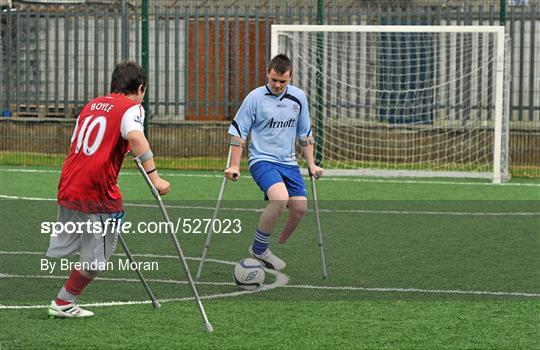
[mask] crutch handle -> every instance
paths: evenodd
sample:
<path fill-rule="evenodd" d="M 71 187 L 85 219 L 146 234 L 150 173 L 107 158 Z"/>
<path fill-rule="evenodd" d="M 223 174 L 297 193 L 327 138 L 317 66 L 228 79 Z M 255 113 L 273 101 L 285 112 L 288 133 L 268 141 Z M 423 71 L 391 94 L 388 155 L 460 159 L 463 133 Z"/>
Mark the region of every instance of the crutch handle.
<path fill-rule="evenodd" d="M 153 195 L 156 199 L 160 198 L 160 194 L 156 187 L 152 185 L 150 189 Z"/>
<path fill-rule="evenodd" d="M 160 193 L 150 179 L 143 166 L 140 157 L 134 157 L 134 160 L 145 181 L 149 187 L 151 192 L 155 199 L 160 200 Z"/>
<path fill-rule="evenodd" d="M 309 169 L 308 167 L 308 173 L 311 179 L 311 177 L 313 177 L 317 179 L 319 179 L 322 175 L 323 172 L 321 171 L 317 171 L 314 175 Z"/>

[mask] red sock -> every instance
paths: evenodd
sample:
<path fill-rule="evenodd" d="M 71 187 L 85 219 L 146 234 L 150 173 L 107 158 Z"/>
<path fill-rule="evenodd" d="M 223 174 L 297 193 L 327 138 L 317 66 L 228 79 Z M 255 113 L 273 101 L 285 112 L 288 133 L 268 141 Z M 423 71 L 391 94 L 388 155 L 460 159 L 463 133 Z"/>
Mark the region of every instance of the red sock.
<path fill-rule="evenodd" d="M 84 276 L 77 269 L 73 269 L 70 274 L 70 275 L 65 284 L 64 287 L 66 290 L 68 292 L 75 295 L 80 295 L 83 291 L 86 286 L 92 281 L 92 279 Z"/>
<path fill-rule="evenodd" d="M 56 298 L 55 301 L 56 305 L 61 306 L 67 305 L 72 303 L 73 302 L 63 300 L 59 298 Z"/>

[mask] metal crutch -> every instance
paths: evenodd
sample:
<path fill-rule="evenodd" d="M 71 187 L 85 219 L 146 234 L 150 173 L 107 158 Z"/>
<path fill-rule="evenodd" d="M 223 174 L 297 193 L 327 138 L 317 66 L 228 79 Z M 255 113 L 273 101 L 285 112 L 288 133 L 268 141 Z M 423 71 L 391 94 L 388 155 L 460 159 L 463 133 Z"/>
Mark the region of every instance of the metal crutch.
<path fill-rule="evenodd" d="M 157 309 L 161 307 L 160 303 L 156 299 L 147 283 L 142 274 L 138 268 L 135 269 L 135 270 L 145 289 L 152 302 L 153 307 Z M 119 232 L 118 236 L 120 243 L 131 264 L 135 263 L 135 261 L 126 244 L 121 234 Z"/>
<path fill-rule="evenodd" d="M 181 261 L 181 265 L 187 277 L 203 320 L 205 324 L 205 330 L 208 332 L 212 332 L 213 328 L 208 319 L 192 277 L 184 255 L 181 248 L 175 233 L 171 231 L 170 233 L 177 253 Z M 145 170 L 139 157 L 135 157 L 134 160 L 150 189 L 157 202 L 165 221 L 172 227 L 172 223 L 165 208 L 159 193 L 155 186 L 154 186 Z"/>
<path fill-rule="evenodd" d="M 213 232 L 213 224 L 217 218 L 227 181 L 227 177 L 224 175 L 222 182 L 221 188 L 218 197 L 211 223 L 209 226 L 206 240 L 204 248 L 202 253 L 201 258 L 196 276 L 196 279 L 200 279 L 202 273 L 203 265 L 207 256 L 210 245 Z M 230 167 L 232 149 L 230 146 L 227 160 L 226 169 Z M 234 173 L 233 179 L 239 175 Z"/>
<path fill-rule="evenodd" d="M 315 218 L 318 234 L 318 244 L 320 248 L 323 272 L 323 278 L 327 278 L 327 272 L 324 252 L 322 234 L 321 226 L 320 221 L 318 203 L 316 189 L 314 175 L 308 170 L 310 178 L 313 197 L 314 206 L 315 210 Z"/>

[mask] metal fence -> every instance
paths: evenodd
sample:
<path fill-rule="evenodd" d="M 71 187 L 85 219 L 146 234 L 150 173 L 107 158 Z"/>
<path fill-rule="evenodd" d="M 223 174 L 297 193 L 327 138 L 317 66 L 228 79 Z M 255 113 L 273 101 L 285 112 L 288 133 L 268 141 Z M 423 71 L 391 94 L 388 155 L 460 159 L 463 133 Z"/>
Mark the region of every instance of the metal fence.
<path fill-rule="evenodd" d="M 147 98 L 151 137 L 162 155 L 171 158 L 170 167 L 222 168 L 226 150 L 225 139 L 227 124 L 249 91 L 265 82 L 265 67 L 270 55 L 270 28 L 272 24 L 317 24 L 318 11 L 313 1 L 301 7 L 298 3 L 270 3 L 265 7 L 263 1 L 222 3 L 206 1 L 202 7 L 192 0 L 169 6 L 160 1 L 151 1 L 149 17 L 149 86 Z M 0 26 L 2 42 L 0 46 L 0 100 L 2 141 L 0 163 L 39 163 L 39 154 L 62 155 L 66 152 L 71 129 L 79 110 L 92 97 L 107 93 L 110 75 L 114 64 L 125 59 L 142 60 L 141 8 L 139 2 L 115 2 L 71 4 L 30 4 L 13 2 L 13 7 L 0 11 Z M 511 101 L 511 166 L 515 169 L 525 167 L 540 176 L 540 23 L 540 6 L 533 0 L 526 5 L 508 6 L 506 14 L 506 31 L 510 37 Z M 326 2 L 323 11 L 324 24 L 495 25 L 502 19 L 498 3 L 452 6 L 445 4 L 386 2 Z M 45 160 L 48 165 L 61 162 L 61 157 Z"/>

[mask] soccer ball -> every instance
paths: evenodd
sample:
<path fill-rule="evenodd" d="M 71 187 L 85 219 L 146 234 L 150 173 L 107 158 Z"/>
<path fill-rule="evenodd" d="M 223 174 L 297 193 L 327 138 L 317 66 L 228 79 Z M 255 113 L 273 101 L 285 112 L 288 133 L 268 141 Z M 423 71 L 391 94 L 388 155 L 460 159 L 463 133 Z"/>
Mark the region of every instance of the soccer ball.
<path fill-rule="evenodd" d="M 262 285 L 265 277 L 265 272 L 262 263 L 255 259 L 251 258 L 245 258 L 236 264 L 234 270 L 234 278 L 237 286 L 238 286 L 242 289 L 251 291 L 256 289 Z"/>

